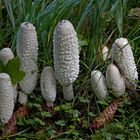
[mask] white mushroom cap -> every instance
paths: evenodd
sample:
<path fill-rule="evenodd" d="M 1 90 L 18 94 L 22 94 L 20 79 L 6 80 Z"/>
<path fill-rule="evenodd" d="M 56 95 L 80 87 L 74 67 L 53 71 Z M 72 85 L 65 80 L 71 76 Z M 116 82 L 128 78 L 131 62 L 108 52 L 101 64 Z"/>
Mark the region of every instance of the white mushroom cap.
<path fill-rule="evenodd" d="M 108 94 L 106 82 L 106 80 L 103 74 L 98 70 L 95 70 L 91 72 L 91 81 L 92 87 L 96 95 L 99 100 L 103 100 L 107 98 Z"/>
<path fill-rule="evenodd" d="M 102 49 L 102 56 L 104 61 L 105 61 L 109 58 L 110 58 L 109 50 L 107 46 L 104 46 Z"/>
<path fill-rule="evenodd" d="M 17 54 L 20 60 L 21 64 L 21 70 L 23 70 L 26 74 L 24 78 L 19 83 L 19 85 L 23 92 L 29 94 L 34 90 L 37 83 L 37 77 L 38 69 L 37 65 L 38 51 L 38 44 L 36 32 L 35 28 L 32 24 L 28 22 L 23 22 L 25 23 L 22 23 L 19 30 L 17 34 L 17 44 L 16 48 L 17 50 Z"/>
<path fill-rule="evenodd" d="M 52 68 L 53 67 L 48 66 L 44 67 L 44 68 L 41 75 L 41 83 L 40 81 L 41 85 L 41 92 L 43 97 L 46 101 L 47 106 L 50 107 L 48 106 L 53 106 L 53 102 L 55 101 L 56 95 L 56 80 L 54 72 Z"/>
<path fill-rule="evenodd" d="M 60 82 L 63 87 L 63 91 L 64 97 L 66 100 L 71 100 L 74 98 L 73 87 L 72 89 L 72 84 L 76 79 L 78 77 L 79 71 L 79 48 L 77 34 L 73 26 L 70 22 L 66 20 L 61 20 L 57 25 L 54 31 L 53 46 L 53 47 L 54 67 L 57 80 Z M 68 95 L 68 96 L 66 95 L 67 93 Z"/>
<path fill-rule="evenodd" d="M 0 50 L 0 59 L 4 65 L 6 65 L 8 61 L 14 58 L 14 55 L 11 49 L 9 48 L 4 48 Z"/>
<path fill-rule="evenodd" d="M 77 35 L 72 24 L 69 21 L 65 20 L 61 20 L 57 25 L 54 32 L 53 46 L 54 67 L 56 76 L 56 77 L 61 84 L 66 86 L 74 82 L 78 76 L 79 72 L 79 47 L 78 42 Z"/>
<path fill-rule="evenodd" d="M 134 59 L 133 53 L 131 47 L 126 38 L 119 38 L 115 40 L 115 42 L 112 47 L 113 47 L 112 50 L 112 57 L 115 61 L 117 66 L 125 80 L 126 87 L 129 89 L 133 89 L 136 88 L 137 84 L 136 83 L 138 79 L 138 75 L 136 65 Z"/>
<path fill-rule="evenodd" d="M 1 120 L 3 124 L 7 123 L 8 121 L 11 117 L 13 113 L 14 106 L 13 93 L 13 88 L 10 77 L 8 74 L 4 73 L 0 73 L 0 120 Z"/>
<path fill-rule="evenodd" d="M 118 69 L 114 64 L 110 64 L 107 68 L 106 73 L 106 79 L 108 87 L 112 89 L 113 90 L 112 94 L 117 97 L 123 95 L 125 92 L 125 83 L 123 78 L 120 73 Z"/>

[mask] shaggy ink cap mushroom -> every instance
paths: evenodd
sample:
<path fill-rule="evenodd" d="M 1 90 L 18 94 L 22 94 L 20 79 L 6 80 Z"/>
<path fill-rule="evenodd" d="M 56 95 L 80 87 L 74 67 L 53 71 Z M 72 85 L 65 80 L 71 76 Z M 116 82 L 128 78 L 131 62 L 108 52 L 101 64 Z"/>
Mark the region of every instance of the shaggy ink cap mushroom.
<path fill-rule="evenodd" d="M 95 93 L 95 94 L 99 100 L 103 100 L 107 99 L 108 94 L 106 80 L 103 74 L 98 70 L 93 70 L 91 73 L 91 81 L 92 87 Z"/>
<path fill-rule="evenodd" d="M 59 21 L 54 31 L 53 42 L 53 52 L 54 64 L 54 68 L 57 80 L 60 82 L 63 87 L 63 91 L 64 97 L 66 100 L 71 100 L 74 98 L 73 87 L 72 85 L 78 76 L 79 72 L 79 48 L 77 34 L 73 26 L 70 22 L 66 20 Z"/>
<path fill-rule="evenodd" d="M 113 47 L 112 50 L 112 57 L 115 61 L 117 66 L 120 71 L 121 75 L 124 77 L 126 86 L 129 89 L 135 89 L 137 86 L 138 74 L 134 58 L 132 50 L 130 45 L 127 39 L 125 38 L 119 38 L 117 39 L 116 39 L 112 47 Z"/>
<path fill-rule="evenodd" d="M 21 66 L 21 70 L 23 70 L 26 74 L 24 78 L 19 82 L 19 86 L 23 92 L 23 94 L 21 95 L 23 98 L 24 93 L 27 94 L 31 94 L 34 89 L 35 89 L 37 82 L 38 66 L 37 68 L 38 51 L 38 45 L 37 34 L 35 28 L 32 23 L 27 22 L 25 22 L 21 24 L 19 30 L 17 34 L 17 47 L 16 45 L 17 54 L 20 60 Z M 24 102 L 27 98 L 25 94 Z M 21 98 L 20 99 L 22 102 Z M 18 95 L 20 96 L 20 94 Z"/>
<path fill-rule="evenodd" d="M 8 62 L 10 60 L 14 58 L 14 55 L 11 49 L 9 48 L 4 48 L 0 50 L 0 59 L 5 66 Z"/>
<path fill-rule="evenodd" d="M 0 73 L 0 120 L 1 120 L 3 124 L 7 123 L 11 117 L 13 113 L 14 107 L 13 93 L 14 94 L 13 88 L 10 77 L 8 74 L 4 73 Z"/>
<path fill-rule="evenodd" d="M 125 92 L 125 84 L 124 79 L 121 75 L 118 68 L 113 64 L 109 64 L 111 65 L 108 65 L 106 72 L 106 78 L 107 84 L 110 89 L 112 89 L 112 92 L 111 93 L 116 97 L 118 97 L 124 94 Z"/>
<path fill-rule="evenodd" d="M 40 80 L 41 86 L 41 93 L 43 97 L 46 101 L 46 105 L 49 107 L 53 107 L 53 104 L 56 98 L 56 81 L 55 74 L 52 67 L 51 66 L 48 66 L 44 67 L 44 68 L 41 74 L 41 82 Z"/>

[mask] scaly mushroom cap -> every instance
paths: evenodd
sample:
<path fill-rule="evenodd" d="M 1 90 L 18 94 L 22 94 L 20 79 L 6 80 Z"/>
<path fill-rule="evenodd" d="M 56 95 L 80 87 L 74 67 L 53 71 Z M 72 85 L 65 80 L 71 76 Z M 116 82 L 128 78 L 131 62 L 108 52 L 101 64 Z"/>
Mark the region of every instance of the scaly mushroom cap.
<path fill-rule="evenodd" d="M 119 68 L 120 72 L 125 79 L 125 83 L 127 88 L 129 89 L 133 89 L 137 86 L 136 82 L 138 79 L 138 75 L 136 65 L 134 60 L 133 53 L 131 47 L 126 38 L 118 38 L 117 40 L 116 38 L 114 45 L 113 43 L 112 53 L 112 57 L 115 61 L 118 68 Z"/>
<path fill-rule="evenodd" d="M 125 83 L 123 78 L 120 73 L 118 69 L 114 64 L 110 64 L 107 68 L 106 73 L 106 79 L 108 87 L 112 89 L 113 90 L 112 94 L 117 97 L 123 95 L 125 92 Z"/>
<path fill-rule="evenodd" d="M 14 106 L 13 93 L 13 88 L 10 77 L 8 74 L 4 73 L 0 73 L 0 120 L 1 120 L 3 124 L 7 123 L 8 121 L 11 117 L 13 113 Z"/>
<path fill-rule="evenodd" d="M 8 62 L 10 60 L 14 58 L 14 55 L 11 49 L 9 48 L 4 48 L 0 50 L 0 59 L 5 66 Z"/>
<path fill-rule="evenodd" d="M 37 65 L 38 51 L 38 44 L 36 32 L 35 28 L 31 23 L 25 22 L 23 23 L 22 23 L 19 30 L 17 34 L 17 47 L 16 45 L 17 50 L 17 54 L 20 60 L 21 64 L 21 68 L 26 74 L 22 81 L 19 82 L 20 87 L 24 93 L 26 93 L 30 94 L 34 89 L 36 85 L 37 81 L 37 75 L 38 69 Z"/>
<path fill-rule="evenodd" d="M 91 77 L 91 81 L 92 87 L 95 93 L 99 100 L 103 100 L 107 98 L 108 94 L 106 82 L 106 80 L 104 76 L 100 71 L 96 70 L 94 70 L 93 72 L 92 70 Z"/>
<path fill-rule="evenodd" d="M 57 25 L 54 31 L 53 44 L 53 52 L 54 62 L 54 66 L 56 77 L 61 84 L 61 85 L 65 86 L 63 85 L 67 86 L 74 82 L 78 76 L 79 72 L 79 47 L 78 42 L 77 35 L 73 26 L 70 22 L 66 20 L 61 20 Z"/>
<path fill-rule="evenodd" d="M 54 72 L 52 68 L 53 67 L 48 66 L 44 67 L 44 68 L 41 75 L 41 83 L 40 81 L 41 85 L 41 91 L 42 95 L 46 101 L 47 106 L 50 107 L 48 106 L 53 106 L 53 102 L 55 101 L 56 95 L 56 80 Z"/>

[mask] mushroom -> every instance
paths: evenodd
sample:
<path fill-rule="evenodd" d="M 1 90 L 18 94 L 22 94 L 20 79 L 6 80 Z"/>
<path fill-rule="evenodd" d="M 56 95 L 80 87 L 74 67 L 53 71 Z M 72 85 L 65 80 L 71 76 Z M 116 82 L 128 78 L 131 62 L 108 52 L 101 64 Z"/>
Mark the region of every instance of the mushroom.
<path fill-rule="evenodd" d="M 48 66 L 44 67 L 44 68 L 41 74 L 41 83 L 40 81 L 41 85 L 41 92 L 43 97 L 46 101 L 46 105 L 49 107 L 53 107 L 53 102 L 55 101 L 56 95 L 56 81 L 55 74 L 51 66 Z"/>
<path fill-rule="evenodd" d="M 10 60 L 14 58 L 14 54 L 10 48 L 4 48 L 0 50 L 0 59 L 5 66 L 8 62 Z M 16 104 L 18 92 L 17 89 L 17 84 L 15 85 L 13 85 L 14 91 L 14 96 L 13 94 L 14 101 Z"/>
<path fill-rule="evenodd" d="M 14 55 L 11 49 L 9 48 L 4 48 L 0 50 L 0 59 L 5 66 L 8 62 L 10 60 L 14 58 Z"/>
<path fill-rule="evenodd" d="M 125 84 L 124 79 L 121 75 L 118 69 L 114 64 L 109 64 L 111 65 L 108 65 L 106 72 L 106 79 L 108 87 L 113 90 L 112 94 L 116 97 L 118 97 L 124 94 L 125 92 Z"/>
<path fill-rule="evenodd" d="M 0 73 L 0 119 L 3 124 L 7 123 L 11 117 L 13 113 L 14 105 L 13 95 L 14 93 L 13 88 L 10 77 L 8 74 L 4 73 Z"/>
<path fill-rule="evenodd" d="M 70 22 L 66 20 L 59 21 L 54 31 L 53 42 L 53 52 L 54 64 L 54 68 L 57 80 L 60 82 L 63 87 L 63 93 L 65 100 L 71 100 L 74 98 L 73 87 L 73 83 L 76 79 L 78 77 L 79 71 L 79 47 L 78 43 L 77 34 L 73 26 Z"/>
<path fill-rule="evenodd" d="M 108 94 L 106 80 L 103 74 L 98 70 L 95 70 L 91 72 L 91 81 L 92 87 L 96 95 L 99 100 L 103 100 L 107 99 Z"/>
<path fill-rule="evenodd" d="M 130 44 L 129 44 L 127 39 L 125 38 L 120 38 L 116 39 L 112 47 L 113 47 L 112 50 L 112 57 L 115 61 L 117 66 L 120 71 L 121 75 L 124 77 L 126 86 L 129 89 L 135 89 L 137 85 L 138 75 L 137 69 L 136 66 L 134 59 L 132 50 Z"/>
<path fill-rule="evenodd" d="M 30 23 L 29 22 L 25 22 L 20 25 L 20 28 L 17 34 L 17 43 L 16 47 L 17 51 L 17 54 L 20 60 L 21 66 L 21 70 L 23 70 L 26 74 L 24 78 L 19 83 L 19 85 L 22 91 L 23 92 L 21 96 L 28 96 L 26 95 L 33 93 L 31 92 L 35 89 L 37 82 L 37 77 L 38 69 L 37 65 L 38 51 L 38 43 L 37 39 L 36 30 L 34 26 Z M 27 97 L 22 97 L 25 99 L 27 99 Z M 26 100 L 24 104 L 26 104 L 27 101 Z M 20 97 L 20 94 L 19 95 Z"/>
<path fill-rule="evenodd" d="M 107 46 L 104 46 L 101 51 L 102 51 L 102 55 L 103 61 L 105 61 L 110 58 L 109 50 Z"/>

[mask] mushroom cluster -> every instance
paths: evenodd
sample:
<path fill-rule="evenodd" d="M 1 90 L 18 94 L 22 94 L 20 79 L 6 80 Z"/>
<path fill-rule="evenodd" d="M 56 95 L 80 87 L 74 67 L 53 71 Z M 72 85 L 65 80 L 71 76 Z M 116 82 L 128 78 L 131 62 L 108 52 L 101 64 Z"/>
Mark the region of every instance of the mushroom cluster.
<path fill-rule="evenodd" d="M 38 48 L 37 36 L 36 33 L 35 28 L 31 23 L 25 22 L 23 23 L 22 23 L 19 30 L 17 34 L 17 44 L 16 48 L 17 50 L 17 54 L 20 60 L 21 67 L 20 69 L 24 71 L 26 74 L 23 80 L 19 81 L 19 85 L 21 90 L 18 93 L 17 88 L 17 83 L 16 85 L 12 85 L 11 78 L 7 73 L 0 73 L 0 120 L 1 120 L 3 124 L 7 123 L 11 117 L 13 113 L 14 107 L 14 103 L 16 103 L 18 94 L 19 94 L 19 96 L 18 101 L 22 104 L 26 104 L 28 95 L 26 94 L 30 94 L 34 89 L 37 83 L 37 74 L 38 70 L 37 66 Z M 0 50 L 0 60 L 6 68 L 8 62 L 14 58 L 14 55 L 11 49 L 9 48 L 2 48 L 4 49 Z"/>
<path fill-rule="evenodd" d="M 92 86 L 96 95 L 99 99 L 104 99 L 100 97 L 106 94 L 104 93 L 108 93 L 107 91 L 107 87 L 113 91 L 111 93 L 116 97 L 118 97 L 124 94 L 126 88 L 129 89 L 133 90 L 134 89 L 137 87 L 138 75 L 136 65 L 134 59 L 133 53 L 131 47 L 126 38 L 117 38 L 112 46 L 112 49 L 109 55 L 114 63 L 109 64 L 106 70 L 106 81 L 105 78 L 101 78 L 104 76 L 100 76 L 99 78 L 99 74 L 94 74 L 94 79 L 93 76 L 94 70 L 91 74 L 91 78 Z M 105 57 L 103 52 L 104 61 L 107 56 L 106 55 Z M 92 83 L 97 83 L 96 86 Z M 101 72 L 100 75 L 103 75 Z M 105 49 L 105 50 L 109 51 L 106 49 Z M 98 93 L 97 91 L 98 88 Z M 104 82 L 105 80 L 106 82 Z M 104 53 L 104 50 L 103 51 Z M 107 86 L 106 84 L 107 83 Z"/>
<path fill-rule="evenodd" d="M 73 87 L 73 83 L 78 76 L 79 72 L 79 48 L 77 35 L 75 30 L 73 26 L 70 22 L 66 20 L 61 20 L 57 25 L 54 31 L 53 42 L 53 51 L 54 65 L 54 69 L 50 66 L 45 66 L 41 74 L 40 84 L 42 96 L 46 100 L 46 104 L 48 107 L 52 107 L 56 97 L 56 78 L 63 87 L 63 93 L 65 100 L 72 100 L 74 97 Z M 28 95 L 32 93 L 35 88 L 37 84 L 38 66 L 37 67 L 38 51 L 38 43 L 36 30 L 32 23 L 25 22 L 20 25 L 19 31 L 17 33 L 17 42 L 16 49 L 17 55 L 20 61 L 20 69 L 25 72 L 25 77 L 18 83 L 19 87 L 17 93 L 17 85 L 13 86 L 9 75 L 5 73 L 0 73 L 0 119 L 5 125 L 8 121 L 12 115 L 14 107 L 14 102 L 17 103 L 17 94 L 18 96 L 18 102 L 21 104 L 26 104 L 28 99 Z M 0 51 L 0 59 L 5 66 L 8 62 L 8 61 L 14 58 L 14 55 L 10 48 L 5 48 Z"/>
<path fill-rule="evenodd" d="M 63 88 L 63 95 L 65 100 L 70 101 L 74 99 L 73 82 L 77 79 L 79 72 L 79 48 L 77 34 L 73 26 L 69 21 L 65 20 L 61 20 L 56 26 L 54 30 L 53 39 L 53 49 L 54 69 L 50 66 L 45 66 L 41 74 L 40 83 L 41 93 L 46 102 L 47 107 L 53 107 L 57 92 L 56 81 L 57 79 Z M 17 55 L 20 61 L 20 69 L 26 73 L 25 77 L 19 82 L 20 91 L 17 93 L 17 85 L 13 86 L 11 80 L 10 76 L 6 73 L 0 73 L 0 119 L 4 125 L 11 117 L 13 113 L 14 107 L 14 102 L 16 103 L 17 99 L 17 95 L 19 94 L 18 98 L 18 102 L 22 104 L 26 104 L 28 99 L 28 95 L 32 93 L 35 88 L 37 84 L 38 72 L 37 59 L 38 61 L 38 43 L 36 30 L 32 23 L 27 22 L 23 22 L 20 26 L 19 30 L 17 34 L 17 43 L 16 47 Z M 131 89 L 135 89 L 137 86 L 138 74 L 131 47 L 126 38 L 119 38 L 115 40 L 110 53 L 106 46 L 102 49 L 103 59 L 105 61 L 111 57 L 113 63 L 107 66 L 105 76 L 98 70 L 93 70 L 91 73 L 91 81 L 93 89 L 98 99 L 103 100 L 107 99 L 108 95 L 108 88 L 112 90 L 112 94 L 116 97 L 122 96 L 125 92 L 125 88 Z M 8 61 L 14 58 L 14 55 L 10 48 L 5 48 L 0 51 L 0 60 L 5 66 L 8 62 Z"/>
<path fill-rule="evenodd" d="M 14 58 L 14 54 L 10 48 L 4 48 L 0 50 L 0 60 L 5 66 L 9 61 L 10 60 Z M 18 93 L 17 88 L 17 84 L 15 85 L 13 85 L 13 91 L 14 89 L 13 95 L 14 101 L 16 104 Z"/>

